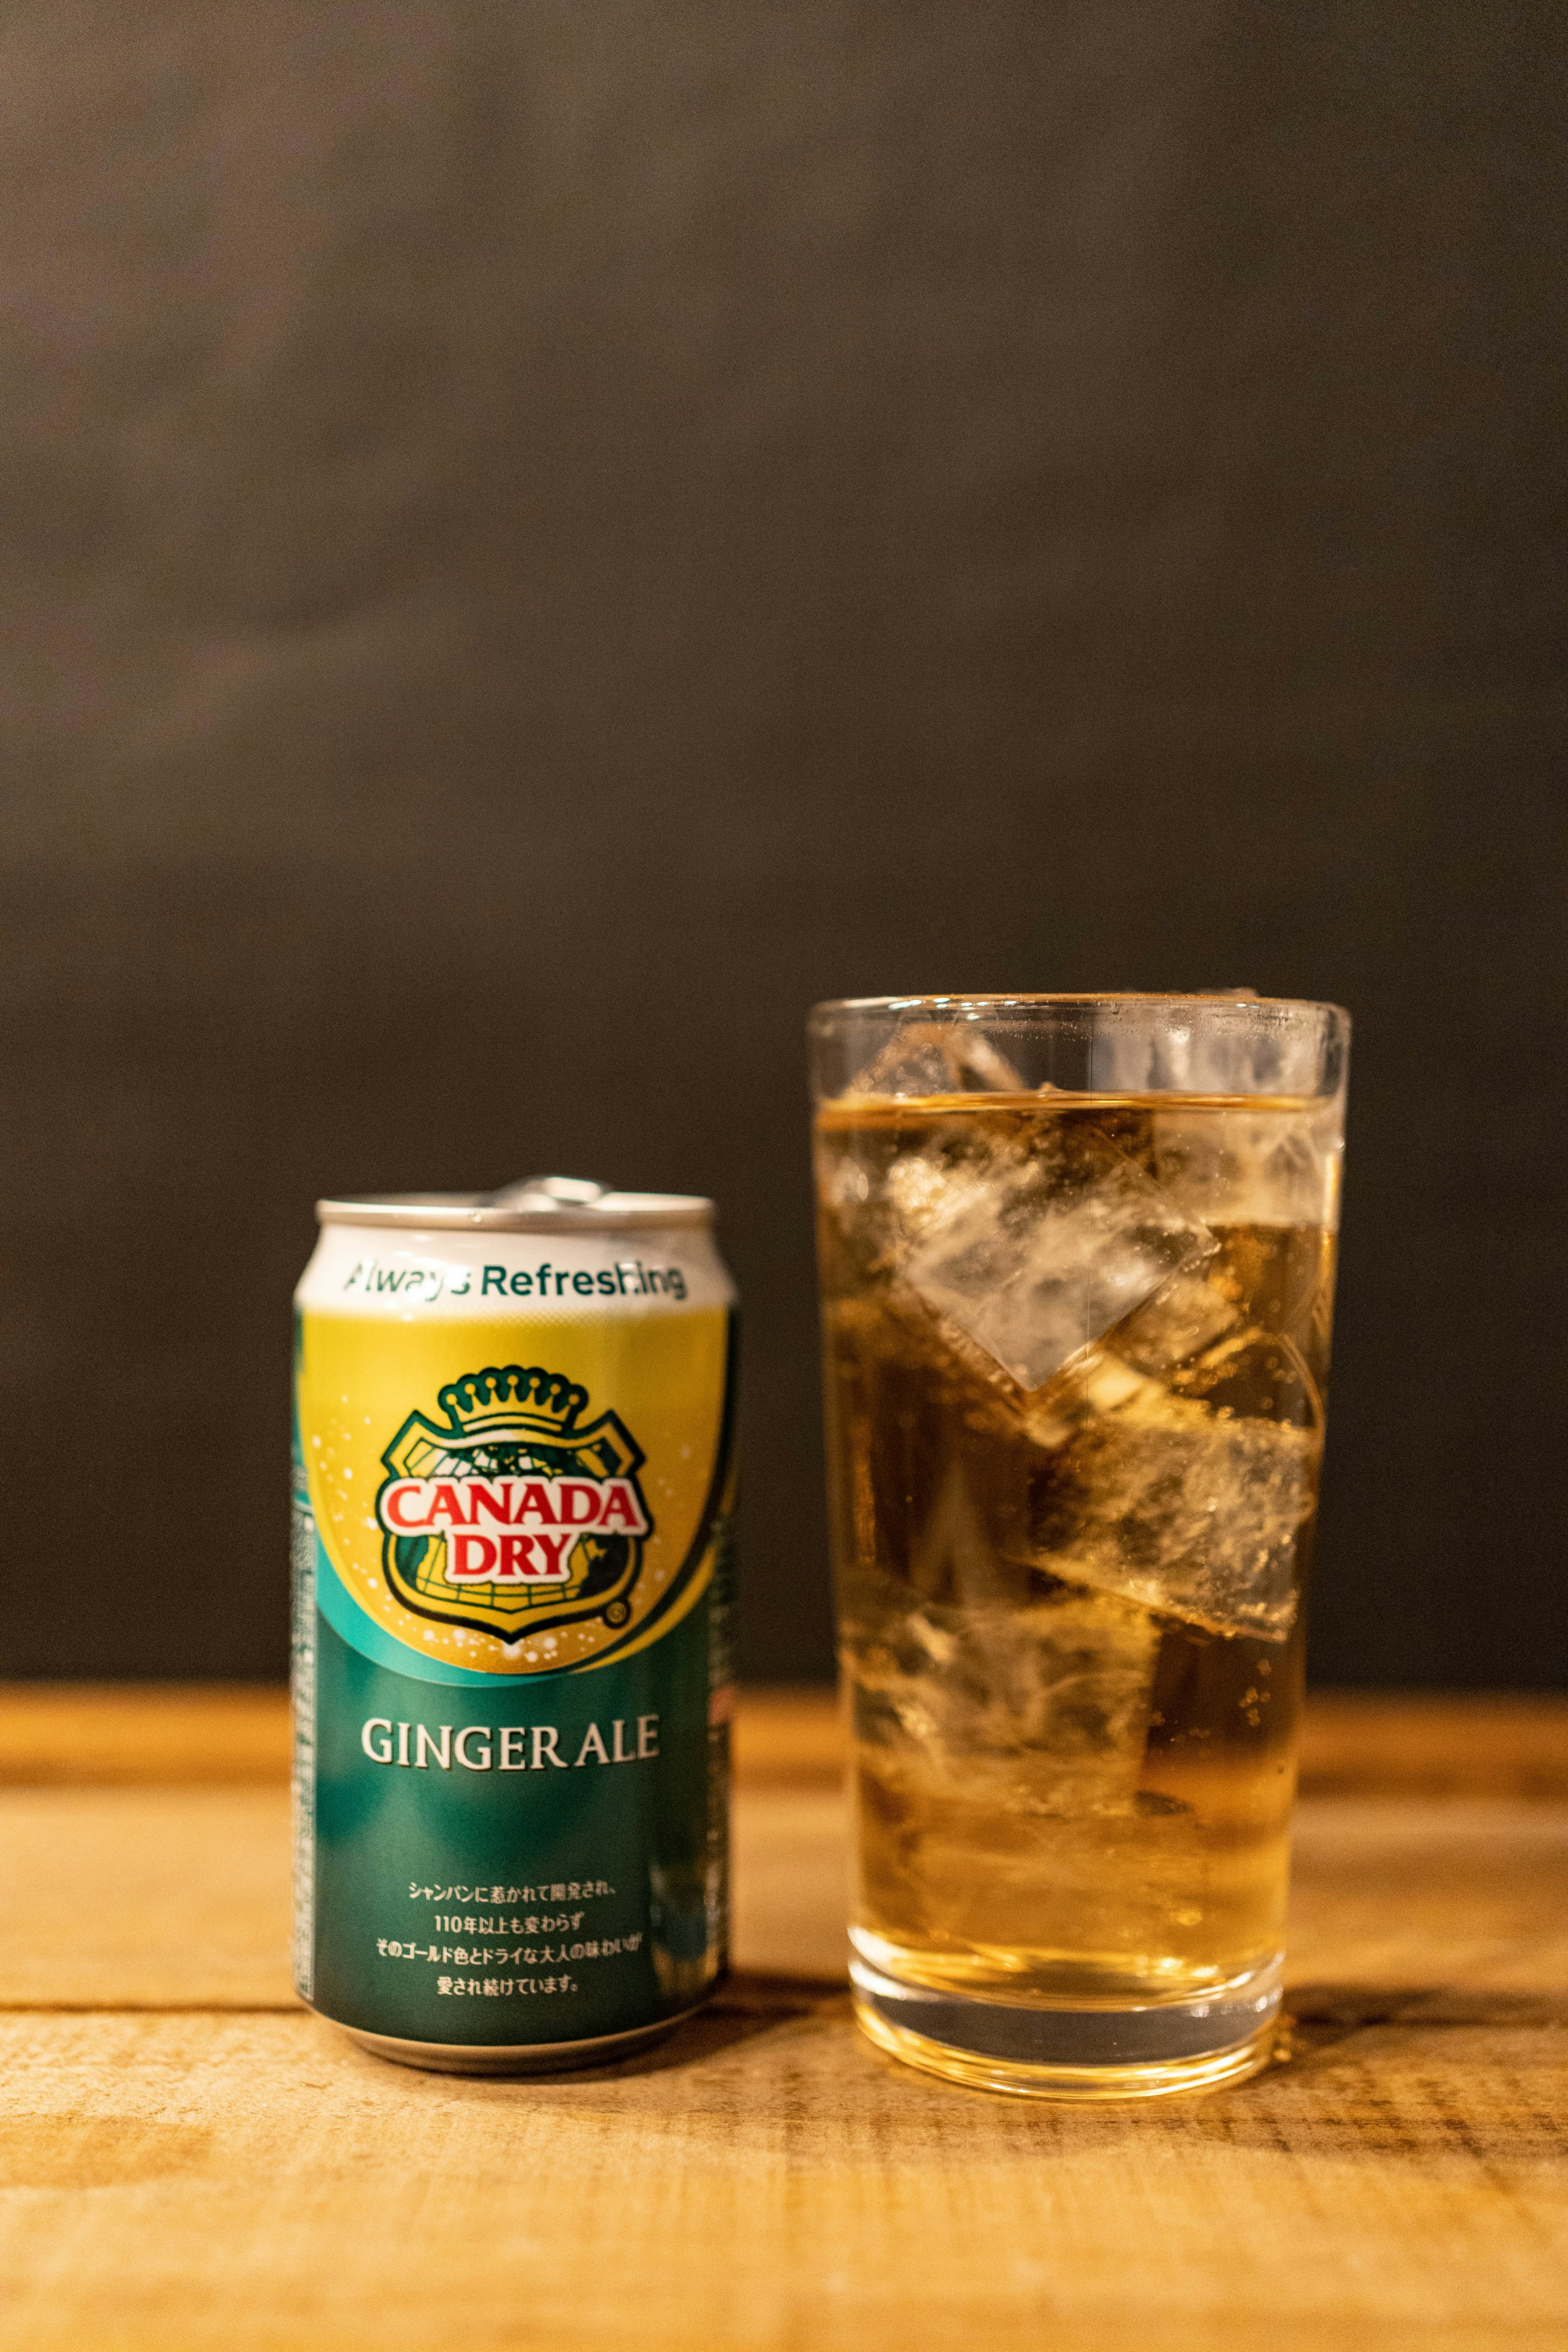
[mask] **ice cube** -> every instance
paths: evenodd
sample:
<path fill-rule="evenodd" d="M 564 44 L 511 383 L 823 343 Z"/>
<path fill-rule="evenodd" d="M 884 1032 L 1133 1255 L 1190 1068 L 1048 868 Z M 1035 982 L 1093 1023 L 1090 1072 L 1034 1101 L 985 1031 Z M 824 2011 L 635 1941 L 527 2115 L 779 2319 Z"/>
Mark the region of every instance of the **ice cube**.
<path fill-rule="evenodd" d="M 1026 1092 L 1026 1083 L 1013 1065 L 980 1027 L 969 1023 L 914 1023 L 897 1030 L 849 1087 L 850 1094 L 906 1097 L 924 1097 L 974 1091 Z"/>
<path fill-rule="evenodd" d="M 1293 1387 L 1289 1358 L 1260 1334 L 1246 1334 L 1213 1351 L 1216 1360 L 1191 1378 L 1188 1394 L 1127 1372 L 1114 1399 L 1108 1393 L 1067 1433 L 1056 1456 L 1056 1538 L 1039 1558 L 1054 1573 L 1218 1633 L 1283 1640 L 1295 1620 L 1297 1535 L 1314 1507 L 1321 1435 L 1313 1392 Z M 1247 1397 L 1268 1410 L 1239 1411 L 1221 1398 Z"/>
<path fill-rule="evenodd" d="M 1076 1126 L 951 1164 L 932 1152 L 908 1155 L 900 1164 L 896 1198 L 914 1244 L 901 1265 L 902 1277 L 932 1309 L 980 1345 L 1025 1390 L 1039 1389 L 1073 1357 L 1151 1297 L 1178 1272 L 1190 1271 L 1215 1253 L 1215 1237 L 1098 1128 Z"/>
<path fill-rule="evenodd" d="M 942 1149 L 929 1148 L 906 1153 L 893 1161 L 887 1173 L 887 1192 L 896 1216 L 899 1239 L 906 1255 L 910 1245 L 926 1238 L 972 1196 L 973 1176 L 971 1162 L 955 1163 Z"/>
<path fill-rule="evenodd" d="M 1160 1631 L 1149 1612 L 1110 1595 L 1069 1591 L 1018 1608 L 949 1610 L 888 1606 L 900 1589 L 890 1586 L 869 1606 L 846 1612 L 862 1628 L 846 1664 L 856 1695 L 857 1729 L 864 1744 L 882 1754 L 881 1770 L 903 1761 L 934 1793 L 942 1785 L 970 1804 L 990 1796 L 1009 1811 L 1061 1816 L 1125 1812 L 1133 1809 L 1144 1748 Z"/>
<path fill-rule="evenodd" d="M 1201 1204 L 1211 1223 L 1337 1226 L 1339 1180 L 1339 1107 L 1331 1104 L 1269 1107 L 1200 1113 L 1162 1112 L 1153 1120 L 1153 1151 L 1160 1182 L 1180 1204 Z"/>
<path fill-rule="evenodd" d="M 1219 1339 L 1238 1325 L 1242 1316 L 1236 1297 L 1214 1275 L 1212 1262 L 1195 1276 L 1180 1272 L 1158 1290 L 1116 1330 L 1110 1343 L 1120 1360 L 1145 1374 L 1161 1375 L 1212 1347 Z"/>

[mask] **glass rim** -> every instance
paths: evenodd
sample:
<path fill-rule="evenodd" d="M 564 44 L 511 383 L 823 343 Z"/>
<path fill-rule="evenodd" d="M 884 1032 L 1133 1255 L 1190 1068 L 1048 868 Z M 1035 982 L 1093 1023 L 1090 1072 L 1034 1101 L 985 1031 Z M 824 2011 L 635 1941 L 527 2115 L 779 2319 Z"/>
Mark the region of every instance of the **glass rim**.
<path fill-rule="evenodd" d="M 833 1016 L 858 1013 L 926 1013 L 948 1018 L 1057 1007 L 1084 1010 L 1125 1006 L 1163 1006 L 1331 1014 L 1348 1026 L 1352 1017 L 1345 1008 L 1331 1001 L 1263 995 L 1235 990 L 1199 992 L 983 992 L 875 996 L 821 1001 L 812 1006 L 807 1019 L 812 1026 L 830 1021 Z"/>

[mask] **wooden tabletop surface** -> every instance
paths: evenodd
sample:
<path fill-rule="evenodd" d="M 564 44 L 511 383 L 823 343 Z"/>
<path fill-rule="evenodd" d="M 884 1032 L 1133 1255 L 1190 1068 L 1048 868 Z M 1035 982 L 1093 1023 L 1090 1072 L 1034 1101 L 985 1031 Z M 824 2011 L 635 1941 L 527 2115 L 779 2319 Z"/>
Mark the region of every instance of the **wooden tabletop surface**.
<path fill-rule="evenodd" d="M 854 2032 L 843 1988 L 839 1748 L 831 1705 L 813 1694 L 752 1694 L 738 1719 L 736 1976 L 708 2012 L 644 2059 L 576 2076 L 499 2084 L 384 2066 L 299 2008 L 286 1977 L 286 1719 L 274 1692 L 15 1687 L 0 1691 L 0 1809 L 7 1898 L 0 1916 L 0 2342 L 36 2352 L 1368 2352 L 1568 2345 L 1568 1702 L 1319 1698 L 1308 1730 L 1289 1960 L 1292 2059 L 1232 2092 L 1123 2109 L 1063 2109 L 947 2087 L 892 2064 Z"/>

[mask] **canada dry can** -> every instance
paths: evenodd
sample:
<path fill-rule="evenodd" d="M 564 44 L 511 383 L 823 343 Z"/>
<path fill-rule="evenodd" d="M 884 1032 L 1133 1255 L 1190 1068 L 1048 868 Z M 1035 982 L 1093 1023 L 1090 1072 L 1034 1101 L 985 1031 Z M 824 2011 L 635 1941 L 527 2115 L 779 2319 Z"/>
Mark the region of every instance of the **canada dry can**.
<path fill-rule="evenodd" d="M 310 2005 L 384 2055 L 437 2068 L 503 2072 L 590 2063 L 633 2050 L 695 2006 L 725 1970 L 734 1406 L 734 1291 L 713 1244 L 711 1203 L 696 1198 L 617 1193 L 570 1179 L 533 1179 L 501 1194 L 322 1202 L 321 1239 L 296 1296 L 293 1515 L 297 1988 Z"/>

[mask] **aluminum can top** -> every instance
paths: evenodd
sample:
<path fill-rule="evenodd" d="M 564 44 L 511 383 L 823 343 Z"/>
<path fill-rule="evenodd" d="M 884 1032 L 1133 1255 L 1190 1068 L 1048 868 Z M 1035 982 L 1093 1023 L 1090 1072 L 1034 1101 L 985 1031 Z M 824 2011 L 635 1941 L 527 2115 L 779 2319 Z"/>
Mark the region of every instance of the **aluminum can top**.
<path fill-rule="evenodd" d="M 427 1193 L 320 1201 L 321 1236 L 295 1295 L 302 1311 L 428 1321 L 622 1317 L 731 1307 L 735 1291 L 715 1245 L 713 1202 L 702 1197 L 613 1191 L 582 1178 L 531 1178 L 490 1193 Z"/>
<path fill-rule="evenodd" d="M 676 1227 L 710 1228 L 715 1218 L 712 1200 L 700 1196 L 613 1190 L 584 1179 L 532 1176 L 490 1192 L 391 1194 L 318 1201 L 315 1211 L 321 1223 L 437 1231 L 502 1231 L 613 1234 Z"/>

